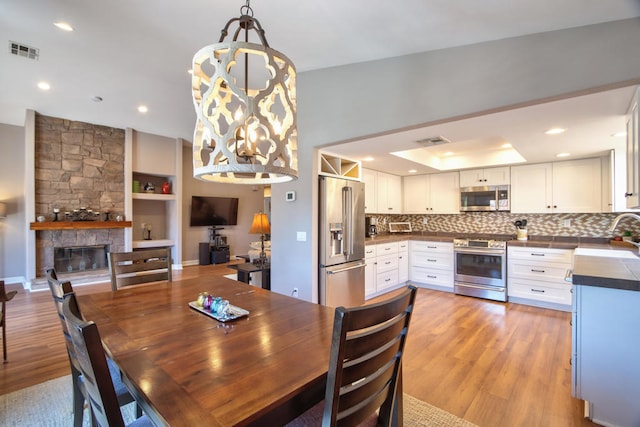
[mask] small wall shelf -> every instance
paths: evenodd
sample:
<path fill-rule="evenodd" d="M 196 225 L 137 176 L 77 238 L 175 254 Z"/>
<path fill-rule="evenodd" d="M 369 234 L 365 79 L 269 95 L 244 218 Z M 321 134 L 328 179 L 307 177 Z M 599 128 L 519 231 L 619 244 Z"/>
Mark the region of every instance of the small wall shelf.
<path fill-rule="evenodd" d="M 146 248 L 167 247 L 172 246 L 175 244 L 174 240 L 168 239 L 156 239 L 154 240 L 133 240 L 132 245 L 133 249 Z"/>
<path fill-rule="evenodd" d="M 132 193 L 132 199 L 147 200 L 175 200 L 177 195 L 173 194 L 151 193 Z"/>
<path fill-rule="evenodd" d="M 98 229 L 121 228 L 129 228 L 133 225 L 131 221 L 49 221 L 45 222 L 30 222 L 30 230 L 62 230 L 85 229 Z"/>

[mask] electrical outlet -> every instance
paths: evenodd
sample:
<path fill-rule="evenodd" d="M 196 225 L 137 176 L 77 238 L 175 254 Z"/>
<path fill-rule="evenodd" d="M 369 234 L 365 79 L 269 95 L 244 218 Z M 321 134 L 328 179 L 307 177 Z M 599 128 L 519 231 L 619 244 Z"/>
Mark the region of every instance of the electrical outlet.
<path fill-rule="evenodd" d="M 291 295 L 296 298 L 298 298 L 298 288 L 294 288 Z"/>
<path fill-rule="evenodd" d="M 425 216 L 423 218 L 423 223 L 424 225 L 428 224 L 428 218 L 429 217 Z"/>
<path fill-rule="evenodd" d="M 570 226 L 571 228 L 571 220 L 569 219 L 564 219 L 563 222 L 563 227 L 569 228 Z"/>

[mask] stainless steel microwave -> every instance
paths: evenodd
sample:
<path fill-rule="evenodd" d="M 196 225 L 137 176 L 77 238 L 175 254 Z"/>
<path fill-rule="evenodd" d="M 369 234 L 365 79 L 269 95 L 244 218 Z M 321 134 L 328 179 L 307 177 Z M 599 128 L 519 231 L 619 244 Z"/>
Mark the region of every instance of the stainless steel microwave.
<path fill-rule="evenodd" d="M 510 186 L 506 185 L 501 185 L 497 186 L 489 186 L 467 187 L 460 188 L 460 211 L 464 212 L 481 211 L 510 211 Z"/>

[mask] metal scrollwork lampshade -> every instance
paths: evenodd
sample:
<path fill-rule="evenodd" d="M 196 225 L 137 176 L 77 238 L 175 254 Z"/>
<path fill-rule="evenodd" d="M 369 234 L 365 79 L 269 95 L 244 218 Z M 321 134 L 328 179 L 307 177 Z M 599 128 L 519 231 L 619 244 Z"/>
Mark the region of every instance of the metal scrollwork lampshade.
<path fill-rule="evenodd" d="M 193 58 L 192 79 L 192 96 L 197 117 L 194 134 L 193 149 L 194 177 L 206 181 L 249 184 L 286 182 L 297 178 L 296 71 L 292 62 L 283 54 L 269 47 L 259 22 L 252 16 L 253 12 L 248 5 L 241 8 L 242 15 L 229 21 L 224 28 L 219 42 L 200 49 Z M 230 42 L 224 42 L 230 24 L 237 21 L 239 26 Z M 256 30 L 262 44 L 248 42 L 250 29 Z M 245 34 L 245 41 L 237 41 L 238 34 Z"/>

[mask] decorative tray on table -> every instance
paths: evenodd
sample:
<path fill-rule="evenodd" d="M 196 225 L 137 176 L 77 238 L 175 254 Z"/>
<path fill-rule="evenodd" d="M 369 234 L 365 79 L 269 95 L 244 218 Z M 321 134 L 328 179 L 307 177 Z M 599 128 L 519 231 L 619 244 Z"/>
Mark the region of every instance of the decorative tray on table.
<path fill-rule="evenodd" d="M 233 320 L 249 315 L 249 311 L 233 305 L 229 305 L 228 308 L 227 313 L 223 315 L 219 315 L 210 311 L 204 309 L 198 306 L 196 300 L 188 303 L 191 308 L 197 311 L 215 319 L 221 322 L 225 322 Z"/>

